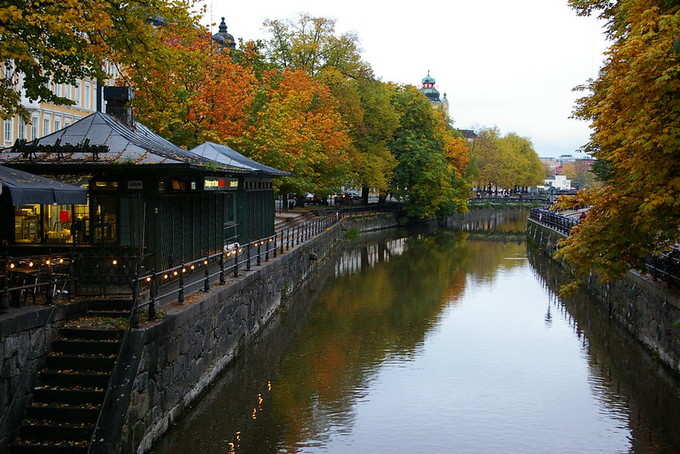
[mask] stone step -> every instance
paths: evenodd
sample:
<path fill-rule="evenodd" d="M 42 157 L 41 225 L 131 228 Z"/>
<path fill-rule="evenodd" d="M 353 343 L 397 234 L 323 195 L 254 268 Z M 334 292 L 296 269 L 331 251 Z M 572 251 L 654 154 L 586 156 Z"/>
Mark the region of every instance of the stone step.
<path fill-rule="evenodd" d="M 60 338 L 67 339 L 121 339 L 124 333 L 124 330 L 107 329 L 77 328 L 67 327 L 69 328 L 60 328 L 58 331 Z"/>
<path fill-rule="evenodd" d="M 83 422 L 92 423 L 96 423 L 100 411 L 101 405 L 85 404 L 76 405 L 60 404 L 52 404 L 33 402 L 27 409 L 26 417 L 32 419 L 51 420 L 61 422 L 72 422 L 79 423 Z"/>
<path fill-rule="evenodd" d="M 104 388 L 75 388 L 53 387 L 45 385 L 43 386 L 38 386 L 33 389 L 33 394 L 34 402 L 57 403 L 80 404 L 91 403 L 98 404 L 104 401 Z"/>
<path fill-rule="evenodd" d="M 31 454 L 85 454 L 88 452 L 89 440 L 73 441 L 69 440 L 42 442 L 30 440 L 23 440 L 19 439 L 10 448 L 12 453 Z"/>
<path fill-rule="evenodd" d="M 74 441 L 87 440 L 91 438 L 94 428 L 94 424 L 90 423 L 67 423 L 48 420 L 26 420 L 20 429 L 19 436 L 20 440 L 33 441 L 49 441 L 70 440 Z"/>
<path fill-rule="evenodd" d="M 89 339 L 67 338 L 62 338 L 53 342 L 53 351 L 58 352 L 78 354 L 81 353 L 94 353 L 117 354 L 120 347 L 120 341 L 117 339 Z"/>
<path fill-rule="evenodd" d="M 86 313 L 88 317 L 97 317 L 118 318 L 130 318 L 130 310 L 128 309 L 114 310 L 109 309 L 105 310 L 90 310 Z"/>
<path fill-rule="evenodd" d="M 77 386 L 105 388 L 108 384 L 110 374 L 102 371 L 72 370 L 62 370 L 44 369 L 40 374 L 40 382 L 45 385 L 58 386 Z"/>
<path fill-rule="evenodd" d="M 115 365 L 116 355 L 110 355 L 104 356 L 79 354 L 81 355 L 64 355 L 53 352 L 47 355 L 46 364 L 47 368 L 61 370 L 65 369 L 74 370 L 88 370 L 111 371 Z"/>
<path fill-rule="evenodd" d="M 129 314 L 132 304 L 131 299 L 122 299 L 118 300 L 96 300 L 89 302 L 88 306 L 93 310 L 101 310 L 105 311 L 110 310 L 126 310 Z"/>

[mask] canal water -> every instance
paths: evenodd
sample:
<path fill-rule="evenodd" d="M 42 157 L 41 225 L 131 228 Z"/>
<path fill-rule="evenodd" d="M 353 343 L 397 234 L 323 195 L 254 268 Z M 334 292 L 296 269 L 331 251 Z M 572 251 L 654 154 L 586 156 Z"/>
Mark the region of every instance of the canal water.
<path fill-rule="evenodd" d="M 158 442 L 154 453 L 244 453 L 676 453 L 680 452 L 680 380 L 658 365 L 642 348 L 611 322 L 585 293 L 563 300 L 555 294 L 566 278 L 560 268 L 524 241 L 526 210 L 474 214 L 456 230 L 422 231 L 388 231 L 365 235 L 342 251 L 310 285 L 301 291 L 253 346 L 232 365 L 205 397 Z"/>

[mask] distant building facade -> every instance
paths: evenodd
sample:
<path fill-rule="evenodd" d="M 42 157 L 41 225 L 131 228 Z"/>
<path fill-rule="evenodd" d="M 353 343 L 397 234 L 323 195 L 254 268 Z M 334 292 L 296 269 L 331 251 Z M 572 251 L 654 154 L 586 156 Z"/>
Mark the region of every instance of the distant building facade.
<path fill-rule="evenodd" d="M 26 97 L 23 88 L 24 75 L 16 72 L 11 62 L 5 62 L 2 74 L 4 78 L 13 80 L 16 90 L 21 92 L 21 105 L 29 111 L 30 120 L 26 121 L 19 116 L 3 120 L 0 125 L 0 148 L 13 145 L 16 140 L 23 140 L 30 141 L 47 135 L 63 128 L 92 113 L 97 110 L 97 82 L 93 79 L 78 79 L 74 85 L 66 84 L 51 83 L 50 88 L 55 95 L 73 100 L 73 105 L 58 105 L 46 102 L 38 102 L 30 100 Z M 104 70 L 111 77 L 107 81 L 110 85 L 119 74 L 114 65 L 107 64 Z"/>

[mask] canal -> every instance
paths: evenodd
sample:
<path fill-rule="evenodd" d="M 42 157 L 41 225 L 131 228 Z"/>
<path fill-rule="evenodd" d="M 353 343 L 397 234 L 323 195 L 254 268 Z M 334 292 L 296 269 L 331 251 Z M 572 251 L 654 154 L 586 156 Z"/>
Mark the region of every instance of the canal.
<path fill-rule="evenodd" d="M 299 292 L 260 338 L 224 374 L 212 389 L 156 444 L 153 453 L 240 454 L 295 453 L 680 453 L 680 380 L 658 365 L 642 348 L 608 320 L 588 296 L 582 293 L 562 300 L 555 294 L 565 278 L 562 270 L 540 252 L 528 247 L 522 234 L 527 211 L 511 210 L 473 215 L 456 230 L 422 231 L 387 231 L 364 235 L 340 252 L 316 281 Z"/>

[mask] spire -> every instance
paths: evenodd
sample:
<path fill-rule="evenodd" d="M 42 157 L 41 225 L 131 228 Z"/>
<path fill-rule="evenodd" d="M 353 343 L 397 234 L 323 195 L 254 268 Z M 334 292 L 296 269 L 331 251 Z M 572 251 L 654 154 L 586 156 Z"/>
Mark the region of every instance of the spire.
<path fill-rule="evenodd" d="M 227 26 L 225 21 L 225 17 L 221 17 L 221 22 L 219 25 L 219 33 L 223 33 L 221 34 L 227 33 Z"/>

